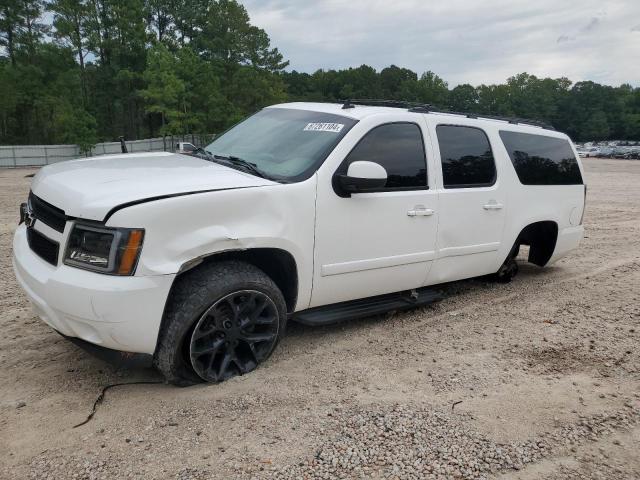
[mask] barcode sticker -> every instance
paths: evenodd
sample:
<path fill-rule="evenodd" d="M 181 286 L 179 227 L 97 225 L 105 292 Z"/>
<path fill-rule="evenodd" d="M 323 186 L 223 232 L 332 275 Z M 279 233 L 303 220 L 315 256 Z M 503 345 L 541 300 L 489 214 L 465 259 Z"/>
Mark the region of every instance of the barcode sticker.
<path fill-rule="evenodd" d="M 344 126 L 344 124 L 334 123 L 308 123 L 303 130 L 305 131 L 328 132 L 336 133 L 340 133 Z"/>

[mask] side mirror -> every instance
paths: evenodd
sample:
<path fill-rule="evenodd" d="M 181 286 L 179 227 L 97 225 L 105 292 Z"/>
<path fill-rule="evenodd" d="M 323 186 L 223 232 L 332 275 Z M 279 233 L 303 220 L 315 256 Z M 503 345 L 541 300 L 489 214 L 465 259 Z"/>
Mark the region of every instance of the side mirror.
<path fill-rule="evenodd" d="M 349 194 L 356 193 L 363 193 L 369 191 L 376 190 L 385 187 L 388 177 L 385 168 L 376 163 L 367 161 L 355 161 L 350 164 L 346 175 L 338 175 L 337 178 L 339 186 L 344 192 Z"/>

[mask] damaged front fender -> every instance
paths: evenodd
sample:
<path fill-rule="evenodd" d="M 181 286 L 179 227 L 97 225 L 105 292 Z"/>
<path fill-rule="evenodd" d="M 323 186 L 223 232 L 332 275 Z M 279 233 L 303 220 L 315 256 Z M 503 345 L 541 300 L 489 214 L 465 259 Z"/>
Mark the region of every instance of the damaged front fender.
<path fill-rule="evenodd" d="M 165 199 L 131 206 L 117 212 L 109 219 L 108 224 L 121 227 L 131 225 L 145 229 L 145 240 L 136 275 L 150 275 L 175 274 L 194 267 L 204 259 L 221 252 L 267 248 L 283 250 L 291 254 L 299 268 L 299 287 L 298 304 L 303 306 L 310 296 L 312 275 L 315 215 L 316 175 L 305 182 L 219 191 Z"/>

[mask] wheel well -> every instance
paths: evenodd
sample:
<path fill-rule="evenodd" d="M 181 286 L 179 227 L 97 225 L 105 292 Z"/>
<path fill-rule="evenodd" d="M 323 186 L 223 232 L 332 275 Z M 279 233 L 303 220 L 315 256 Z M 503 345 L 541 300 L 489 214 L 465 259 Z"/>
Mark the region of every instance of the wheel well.
<path fill-rule="evenodd" d="M 529 252 L 528 261 L 539 266 L 544 266 L 551 258 L 555 249 L 558 233 L 558 226 L 556 222 L 552 221 L 541 221 L 527 225 L 521 232 L 516 240 L 516 244 L 521 245 L 527 245 L 530 247 Z"/>
<path fill-rule="evenodd" d="M 195 264 L 192 268 L 182 271 L 174 281 L 177 282 L 180 276 L 197 268 L 204 264 L 225 260 L 235 260 L 247 262 L 259 268 L 267 274 L 276 284 L 284 296 L 288 312 L 293 312 L 296 304 L 298 291 L 298 280 L 297 267 L 293 256 L 288 252 L 284 250 L 273 248 L 255 248 L 255 249 L 221 252 L 203 258 L 201 262 Z"/>

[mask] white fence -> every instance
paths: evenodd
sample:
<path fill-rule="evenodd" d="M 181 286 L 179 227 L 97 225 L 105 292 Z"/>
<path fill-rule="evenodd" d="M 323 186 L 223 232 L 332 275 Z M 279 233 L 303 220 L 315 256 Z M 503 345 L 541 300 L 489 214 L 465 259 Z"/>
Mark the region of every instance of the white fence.
<path fill-rule="evenodd" d="M 42 166 L 62 161 L 88 156 L 95 156 L 121 153 L 121 142 L 98 143 L 88 154 L 81 154 L 79 146 L 75 145 L 42 145 L 0 146 L 0 168 L 7 167 Z M 190 142 L 197 146 L 203 146 L 211 142 L 216 135 L 187 135 L 183 136 L 168 136 L 143 140 L 125 141 L 129 153 L 159 151 L 174 151 L 177 143 L 181 141 Z"/>

